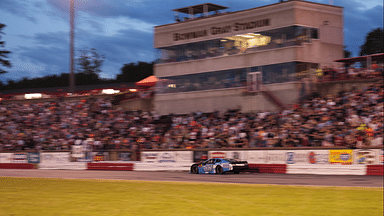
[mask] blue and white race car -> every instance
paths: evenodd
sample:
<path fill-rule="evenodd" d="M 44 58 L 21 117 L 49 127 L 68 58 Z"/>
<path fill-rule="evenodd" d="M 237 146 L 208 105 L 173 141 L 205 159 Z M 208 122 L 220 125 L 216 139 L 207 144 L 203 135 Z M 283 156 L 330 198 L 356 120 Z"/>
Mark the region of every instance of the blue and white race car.
<path fill-rule="evenodd" d="M 203 162 L 197 163 L 192 165 L 190 171 L 191 173 L 196 174 L 208 173 L 215 174 L 222 174 L 228 172 L 235 172 L 233 173 L 238 174 L 242 171 L 246 170 L 250 167 L 249 166 L 247 161 L 241 161 L 233 159 L 226 158 L 222 159 L 218 158 L 213 158 L 207 160 Z"/>

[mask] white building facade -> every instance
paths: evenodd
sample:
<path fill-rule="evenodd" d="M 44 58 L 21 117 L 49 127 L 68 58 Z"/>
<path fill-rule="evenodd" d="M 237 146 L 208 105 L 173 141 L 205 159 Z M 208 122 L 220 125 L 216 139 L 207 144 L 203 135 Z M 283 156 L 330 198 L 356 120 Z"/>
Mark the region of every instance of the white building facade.
<path fill-rule="evenodd" d="M 284 104 L 293 104 L 303 95 L 303 91 L 309 91 L 303 84 L 303 79 L 312 80 L 316 69 L 333 65 L 333 60 L 343 58 L 343 7 L 296 0 L 292 0 L 236 12 L 221 12 L 227 7 L 211 4 L 205 4 L 173 10 L 182 13 L 188 13 L 189 17 L 182 21 L 155 27 L 154 46 L 157 50 L 158 60 L 154 67 L 154 75 L 164 81 L 159 83 L 154 101 L 155 110 L 161 114 L 183 114 L 199 111 L 203 112 L 222 111 L 230 109 L 240 109 L 245 112 L 255 111 L 274 110 L 278 109 L 275 103 L 263 94 L 257 92 L 259 87 L 250 87 L 250 82 L 256 82 L 262 85 Z M 249 94 L 249 90 L 257 91 Z M 196 13 L 202 17 L 195 17 Z"/>

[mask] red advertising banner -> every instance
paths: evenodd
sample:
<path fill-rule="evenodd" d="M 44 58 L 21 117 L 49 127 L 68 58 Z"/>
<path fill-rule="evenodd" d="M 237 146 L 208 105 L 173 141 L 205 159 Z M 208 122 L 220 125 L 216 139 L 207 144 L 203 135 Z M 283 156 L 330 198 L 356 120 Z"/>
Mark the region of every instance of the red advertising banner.
<path fill-rule="evenodd" d="M 384 174 L 384 165 L 367 165 L 367 175 L 379 175 L 383 176 Z"/>
<path fill-rule="evenodd" d="M 34 164 L 22 163 L 0 163 L 0 169 L 35 169 L 35 165 Z"/>
<path fill-rule="evenodd" d="M 226 152 L 212 151 L 214 152 L 209 152 L 210 154 L 210 158 L 219 158 L 223 159 L 226 158 Z"/>
<path fill-rule="evenodd" d="M 285 174 L 286 172 L 287 165 L 285 164 L 249 164 L 249 171 L 252 172 L 256 170 L 260 173 L 281 173 Z"/>
<path fill-rule="evenodd" d="M 112 170 L 129 171 L 133 171 L 134 168 L 134 164 L 132 163 L 87 163 L 87 169 L 90 170 Z"/>

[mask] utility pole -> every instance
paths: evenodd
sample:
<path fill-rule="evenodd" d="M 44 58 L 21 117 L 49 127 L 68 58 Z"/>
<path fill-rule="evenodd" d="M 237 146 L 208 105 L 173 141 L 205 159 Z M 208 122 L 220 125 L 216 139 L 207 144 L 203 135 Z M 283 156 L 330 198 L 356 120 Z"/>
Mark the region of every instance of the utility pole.
<path fill-rule="evenodd" d="M 75 92 L 75 86 L 74 67 L 74 26 L 75 10 L 74 1 L 76 0 L 70 0 L 70 75 L 69 73 L 70 81 L 69 79 L 70 87 L 70 91 L 73 95 Z"/>

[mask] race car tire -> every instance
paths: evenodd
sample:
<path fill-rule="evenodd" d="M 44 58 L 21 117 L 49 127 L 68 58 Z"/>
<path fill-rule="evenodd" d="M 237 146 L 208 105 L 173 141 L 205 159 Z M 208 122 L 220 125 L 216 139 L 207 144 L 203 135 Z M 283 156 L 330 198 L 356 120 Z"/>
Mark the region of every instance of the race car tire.
<path fill-rule="evenodd" d="M 217 166 L 216 169 L 216 174 L 223 174 L 223 168 L 221 166 Z"/>
<path fill-rule="evenodd" d="M 234 174 L 239 174 L 241 172 L 237 171 L 234 171 Z"/>
<path fill-rule="evenodd" d="M 193 165 L 191 168 L 191 173 L 196 174 L 200 173 L 198 171 L 198 166 L 197 165 Z"/>

